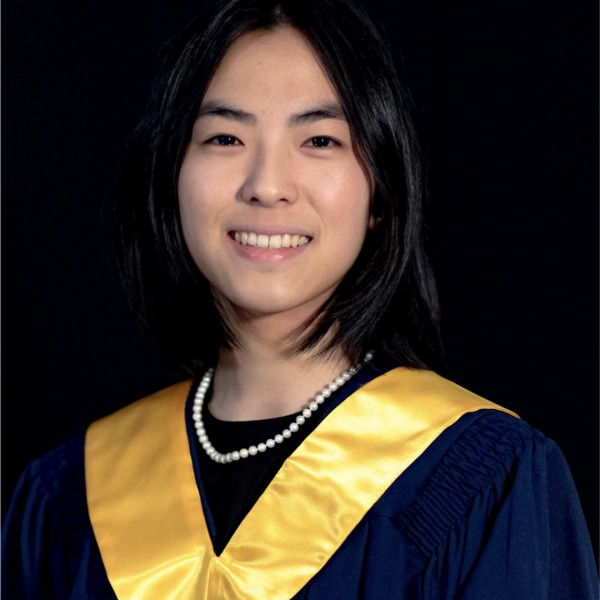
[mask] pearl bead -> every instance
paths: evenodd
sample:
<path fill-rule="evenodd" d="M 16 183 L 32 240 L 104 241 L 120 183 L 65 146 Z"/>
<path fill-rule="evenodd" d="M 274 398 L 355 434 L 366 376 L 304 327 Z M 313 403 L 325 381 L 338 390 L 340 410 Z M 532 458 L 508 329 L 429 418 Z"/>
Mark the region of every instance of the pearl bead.
<path fill-rule="evenodd" d="M 200 445 L 205 451 L 209 458 L 218 463 L 225 464 L 247 458 L 262 453 L 289 438 L 298 431 L 300 426 L 317 410 L 321 404 L 358 372 L 365 362 L 372 360 L 373 352 L 368 352 L 365 356 L 363 363 L 352 366 L 332 382 L 324 387 L 308 404 L 288 427 L 272 438 L 258 444 L 225 454 L 219 453 L 211 443 L 206 432 L 202 418 L 202 410 L 205 397 L 211 383 L 215 368 L 210 368 L 203 377 L 197 388 L 192 409 L 192 417 Z"/>

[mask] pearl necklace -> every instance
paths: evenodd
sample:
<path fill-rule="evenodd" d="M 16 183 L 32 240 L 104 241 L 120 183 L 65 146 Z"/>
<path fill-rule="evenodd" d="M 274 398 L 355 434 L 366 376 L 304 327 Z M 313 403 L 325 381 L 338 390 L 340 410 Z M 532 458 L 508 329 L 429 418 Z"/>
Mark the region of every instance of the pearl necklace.
<path fill-rule="evenodd" d="M 337 390 L 353 377 L 365 364 L 373 358 L 373 352 L 366 353 L 363 361 L 349 368 L 331 383 L 323 388 L 307 405 L 295 419 L 282 432 L 267 440 L 258 444 L 232 452 L 224 454 L 218 452 L 208 438 L 202 418 L 202 409 L 206 394 L 210 386 L 215 369 L 210 367 L 203 377 L 196 391 L 193 406 L 192 418 L 200 444 L 207 454 L 213 461 L 223 464 L 232 462 L 262 453 L 289 438 L 294 434 L 331 394 Z"/>

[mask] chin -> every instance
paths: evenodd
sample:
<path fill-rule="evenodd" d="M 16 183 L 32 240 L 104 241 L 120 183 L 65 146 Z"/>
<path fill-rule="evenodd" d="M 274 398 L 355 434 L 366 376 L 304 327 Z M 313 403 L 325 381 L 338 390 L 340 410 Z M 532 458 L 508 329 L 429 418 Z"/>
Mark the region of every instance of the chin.
<path fill-rule="evenodd" d="M 283 318 L 288 318 L 295 321 L 294 327 L 300 326 L 317 313 L 325 301 L 327 296 L 309 299 L 299 302 L 297 298 L 266 296 L 263 293 L 261 297 L 254 297 L 245 301 L 241 299 L 236 299 L 237 301 L 229 301 L 228 303 L 232 308 L 234 313 L 246 318 L 265 318 L 281 316 Z"/>

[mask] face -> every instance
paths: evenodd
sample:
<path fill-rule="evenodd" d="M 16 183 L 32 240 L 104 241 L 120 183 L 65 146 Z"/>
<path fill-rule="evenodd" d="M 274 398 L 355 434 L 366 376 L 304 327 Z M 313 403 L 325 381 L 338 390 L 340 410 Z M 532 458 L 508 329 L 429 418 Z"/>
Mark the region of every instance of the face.
<path fill-rule="evenodd" d="M 233 314 L 258 315 L 286 314 L 298 319 L 299 324 L 314 314 L 330 296 L 357 258 L 372 220 L 370 216 L 370 179 L 354 151 L 351 133 L 336 94 L 310 44 L 296 29 L 284 27 L 275 30 L 244 34 L 228 51 L 207 88 L 182 165 L 178 185 L 181 220 L 185 241 L 198 268 L 209 281 L 216 296 L 233 310 Z"/>

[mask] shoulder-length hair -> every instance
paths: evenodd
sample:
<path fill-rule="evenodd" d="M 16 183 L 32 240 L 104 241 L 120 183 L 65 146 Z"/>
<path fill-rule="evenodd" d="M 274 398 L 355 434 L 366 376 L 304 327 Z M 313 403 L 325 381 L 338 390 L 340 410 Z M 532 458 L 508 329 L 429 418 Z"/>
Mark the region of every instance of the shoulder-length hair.
<path fill-rule="evenodd" d="M 349 0 L 227 0 L 214 3 L 165 46 L 164 55 L 146 113 L 136 130 L 122 166 L 116 209 L 118 258 L 132 306 L 155 337 L 167 365 L 188 367 L 215 362 L 219 348 L 237 343 L 213 301 L 207 282 L 194 263 L 183 239 L 178 205 L 177 184 L 182 160 L 199 107 L 212 76 L 231 44 L 246 32 L 286 25 L 299 29 L 312 44 L 336 90 L 349 123 L 358 154 L 370 172 L 375 183 L 372 207 L 378 226 L 369 232 L 358 258 L 337 289 L 311 323 L 307 323 L 298 343 L 299 352 L 314 348 L 327 333 L 328 349 L 340 344 L 354 361 L 367 349 L 374 349 L 382 361 L 414 367 L 438 369 L 442 363 L 436 288 L 424 246 L 423 194 L 421 155 L 410 116 L 411 101 L 407 88 L 400 83 L 387 45 L 362 7 Z"/>

